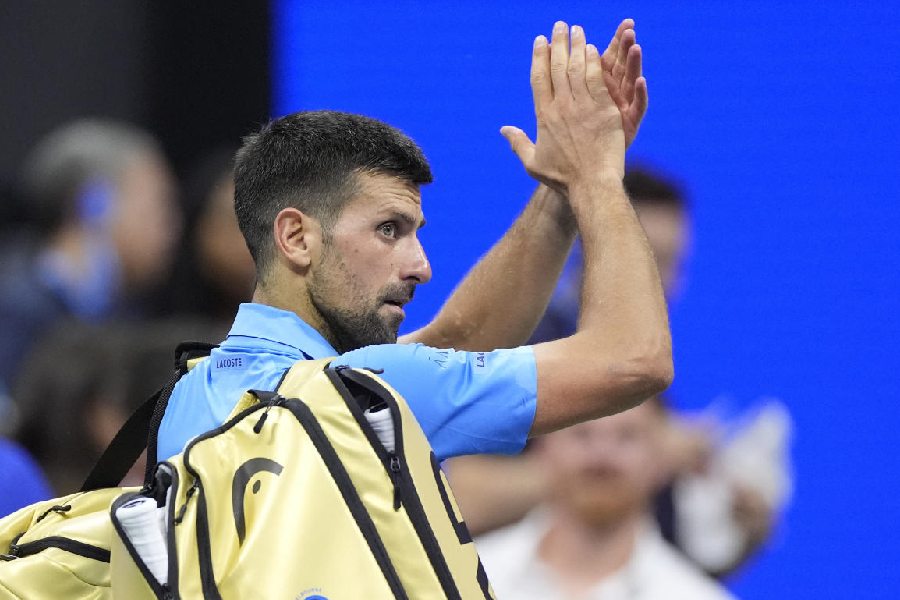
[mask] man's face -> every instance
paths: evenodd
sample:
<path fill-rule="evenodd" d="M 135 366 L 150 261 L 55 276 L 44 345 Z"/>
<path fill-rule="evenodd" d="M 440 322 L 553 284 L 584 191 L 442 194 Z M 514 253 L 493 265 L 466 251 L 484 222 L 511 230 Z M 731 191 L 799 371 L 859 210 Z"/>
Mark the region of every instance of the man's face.
<path fill-rule="evenodd" d="M 643 202 L 634 202 L 635 211 L 645 231 L 650 245 L 654 252 L 662 283 L 667 296 L 673 297 L 678 293 L 680 268 L 689 240 L 685 211 L 679 208 L 650 200 Z"/>
<path fill-rule="evenodd" d="M 665 469 L 661 455 L 666 424 L 665 417 L 657 406 L 646 403 L 622 413 L 577 425 L 549 435 L 541 443 L 540 451 L 551 474 L 556 504 L 589 526 L 602 526 L 621 521 L 623 517 L 642 513 L 663 479 Z"/>
<path fill-rule="evenodd" d="M 369 345 L 395 342 L 400 324 L 405 316 L 403 306 L 411 300 L 416 285 L 430 281 L 431 269 L 417 235 L 418 230 L 424 223 L 419 190 L 415 185 L 387 175 L 362 174 L 357 176 L 359 190 L 344 207 L 330 231 L 324 234 L 321 256 L 311 267 L 307 285 L 311 301 L 321 315 L 330 334 L 325 336 L 342 352 Z"/>
<path fill-rule="evenodd" d="M 123 172 L 118 189 L 119 195 L 116 202 L 112 219 L 112 238 L 116 248 L 126 282 L 130 287 L 140 289 L 156 283 L 162 279 L 170 267 L 174 251 L 181 229 L 181 216 L 174 199 L 174 188 L 170 172 L 162 159 L 153 155 L 147 155 L 134 159 Z"/>
<path fill-rule="evenodd" d="M 234 208 L 234 186 L 232 173 L 224 172 L 205 200 L 205 207 L 198 221 L 195 233 L 195 249 L 198 253 L 209 281 L 234 300 L 244 300 L 251 297 L 256 274 L 254 263 L 240 231 Z"/>

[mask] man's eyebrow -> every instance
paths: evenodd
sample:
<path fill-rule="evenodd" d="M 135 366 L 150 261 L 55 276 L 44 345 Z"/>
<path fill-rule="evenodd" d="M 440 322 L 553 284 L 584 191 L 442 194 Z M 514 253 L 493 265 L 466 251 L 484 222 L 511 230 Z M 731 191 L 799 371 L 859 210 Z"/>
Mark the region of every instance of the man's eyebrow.
<path fill-rule="evenodd" d="M 402 220 L 410 226 L 416 226 L 416 218 L 406 212 L 396 211 L 396 216 Z M 418 230 L 425 226 L 426 222 L 425 218 L 423 217 L 421 222 L 418 226 Z"/>

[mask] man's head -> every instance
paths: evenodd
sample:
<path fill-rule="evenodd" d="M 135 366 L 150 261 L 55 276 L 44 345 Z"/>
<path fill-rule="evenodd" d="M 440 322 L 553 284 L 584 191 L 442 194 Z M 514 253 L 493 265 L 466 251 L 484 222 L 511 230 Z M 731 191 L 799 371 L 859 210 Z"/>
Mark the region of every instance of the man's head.
<path fill-rule="evenodd" d="M 675 183 L 651 171 L 640 168 L 629 168 L 624 179 L 624 184 L 656 257 L 661 279 L 667 295 L 671 296 L 678 292 L 680 266 L 689 242 L 688 223 L 685 202 L 681 191 Z"/>
<path fill-rule="evenodd" d="M 604 418 L 579 424 L 551 434 L 540 440 L 537 448 L 550 474 L 553 506 L 565 512 L 588 527 L 602 527 L 619 522 L 626 518 L 642 515 L 656 491 L 666 478 L 667 468 L 662 460 L 667 430 L 667 414 L 659 399 L 653 398 L 630 410 Z"/>
<path fill-rule="evenodd" d="M 141 288 L 159 281 L 169 267 L 180 227 L 180 217 L 174 199 L 174 186 L 169 169 L 156 141 L 147 133 L 129 124 L 114 121 L 90 119 L 73 122 L 53 131 L 39 142 L 25 161 L 23 185 L 31 205 L 37 225 L 49 239 L 65 230 L 79 230 L 97 237 L 114 252 L 126 284 L 134 288 Z"/>
<path fill-rule="evenodd" d="M 426 159 L 416 144 L 401 132 L 381 122 L 363 116 L 329 111 L 299 112 L 271 122 L 259 132 L 247 137 L 235 161 L 235 208 L 240 227 L 255 262 L 260 287 L 279 299 L 275 303 L 300 313 L 341 352 L 373 343 L 394 342 L 404 314 L 401 306 L 411 298 L 415 285 L 429 280 L 431 272 L 416 233 L 423 222 L 419 186 L 433 179 Z"/>

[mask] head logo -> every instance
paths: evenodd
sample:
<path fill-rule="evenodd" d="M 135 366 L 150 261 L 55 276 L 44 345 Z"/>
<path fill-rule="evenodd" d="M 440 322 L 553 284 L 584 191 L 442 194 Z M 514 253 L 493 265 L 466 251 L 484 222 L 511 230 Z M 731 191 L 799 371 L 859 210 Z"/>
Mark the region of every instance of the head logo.
<path fill-rule="evenodd" d="M 265 458 L 253 458 L 242 464 L 235 472 L 232 482 L 232 509 L 239 542 L 242 546 L 246 531 L 244 508 L 244 499 L 247 485 L 253 476 L 262 471 L 270 472 L 277 476 L 282 472 L 283 466 L 272 460 Z M 257 480 L 254 484 L 252 491 L 255 495 L 261 489 L 261 481 Z"/>

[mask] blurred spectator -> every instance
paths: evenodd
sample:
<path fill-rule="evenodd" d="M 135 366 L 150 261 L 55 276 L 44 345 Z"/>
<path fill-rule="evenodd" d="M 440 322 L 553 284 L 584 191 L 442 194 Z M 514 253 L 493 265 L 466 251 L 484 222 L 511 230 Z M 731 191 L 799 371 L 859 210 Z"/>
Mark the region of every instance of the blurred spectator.
<path fill-rule="evenodd" d="M 51 498 L 53 495 L 39 467 L 24 449 L 10 441 L 0 437 L 0 517 L 3 517 L 29 504 Z"/>
<path fill-rule="evenodd" d="M 230 324 L 233 320 L 239 304 L 251 300 L 255 282 L 255 270 L 251 256 L 238 226 L 234 206 L 233 159 L 238 146 L 219 148 L 203 158 L 193 170 L 185 185 L 185 231 L 171 283 L 159 304 L 166 314 L 197 315 L 209 320 Z"/>
<path fill-rule="evenodd" d="M 172 376 L 174 364 L 174 349 L 178 342 L 188 339 L 205 341 L 221 339 L 226 332 L 195 321 L 168 320 L 147 322 L 90 324 L 81 322 L 67 322 L 46 336 L 24 364 L 13 397 L 21 413 L 17 438 L 41 464 L 57 494 L 69 493 L 78 489 L 94 463 L 130 414 L 136 408 Z M 141 484 L 144 464 L 137 464 L 126 479 L 125 484 Z"/>
<path fill-rule="evenodd" d="M 67 315 L 90 321 L 135 311 L 138 297 L 166 275 L 180 228 L 180 218 L 173 200 L 173 186 L 169 170 L 156 142 L 146 133 L 127 124 L 100 120 L 83 120 L 64 126 L 41 140 L 25 160 L 22 188 L 36 233 L 33 239 L 18 239 L 5 245 L 0 263 L 0 328 L 5 333 L 0 341 L 0 380 L 10 385 L 20 362 L 32 343 L 53 324 Z"/>
<path fill-rule="evenodd" d="M 605 418 L 583 423 L 539 439 L 534 452 L 550 484 L 546 501 L 520 523 L 477 540 L 479 552 L 498 597 L 520 600 L 578 598 L 588 600 L 709 600 L 730 598 L 729 594 L 662 539 L 649 512 L 655 493 L 670 476 L 669 465 L 665 460 L 667 427 L 665 410 L 657 399 L 652 399 L 633 409 Z"/>
<path fill-rule="evenodd" d="M 719 577 L 739 566 L 770 534 L 775 512 L 784 503 L 788 484 L 781 481 L 787 459 L 780 452 L 788 417 L 775 406 L 759 412 L 768 424 L 759 421 L 757 429 L 771 433 L 762 448 L 742 441 L 740 463 L 754 463 L 753 476 L 733 477 L 734 470 L 721 464 L 720 455 L 730 454 L 716 449 L 714 431 L 691 425 L 681 419 L 671 419 L 667 429 L 665 455 L 670 459 L 676 481 L 674 485 L 661 486 L 656 498 L 656 516 L 663 535 L 708 572 Z M 546 473 L 537 467 L 535 457 L 526 452 L 520 457 L 467 457 L 450 462 L 449 475 L 469 529 L 476 535 L 515 522 L 550 492 Z M 682 286 L 681 264 L 690 245 L 688 216 L 682 192 L 676 184 L 646 169 L 629 168 L 624 183 L 656 257 L 662 281 L 669 300 L 677 296 Z M 546 313 L 531 341 L 540 342 L 569 336 L 575 329 L 580 291 L 581 261 L 577 246 L 566 267 Z M 767 479 L 777 481 L 763 490 L 758 484 Z M 762 460 L 749 460 L 747 456 L 754 453 Z"/>

